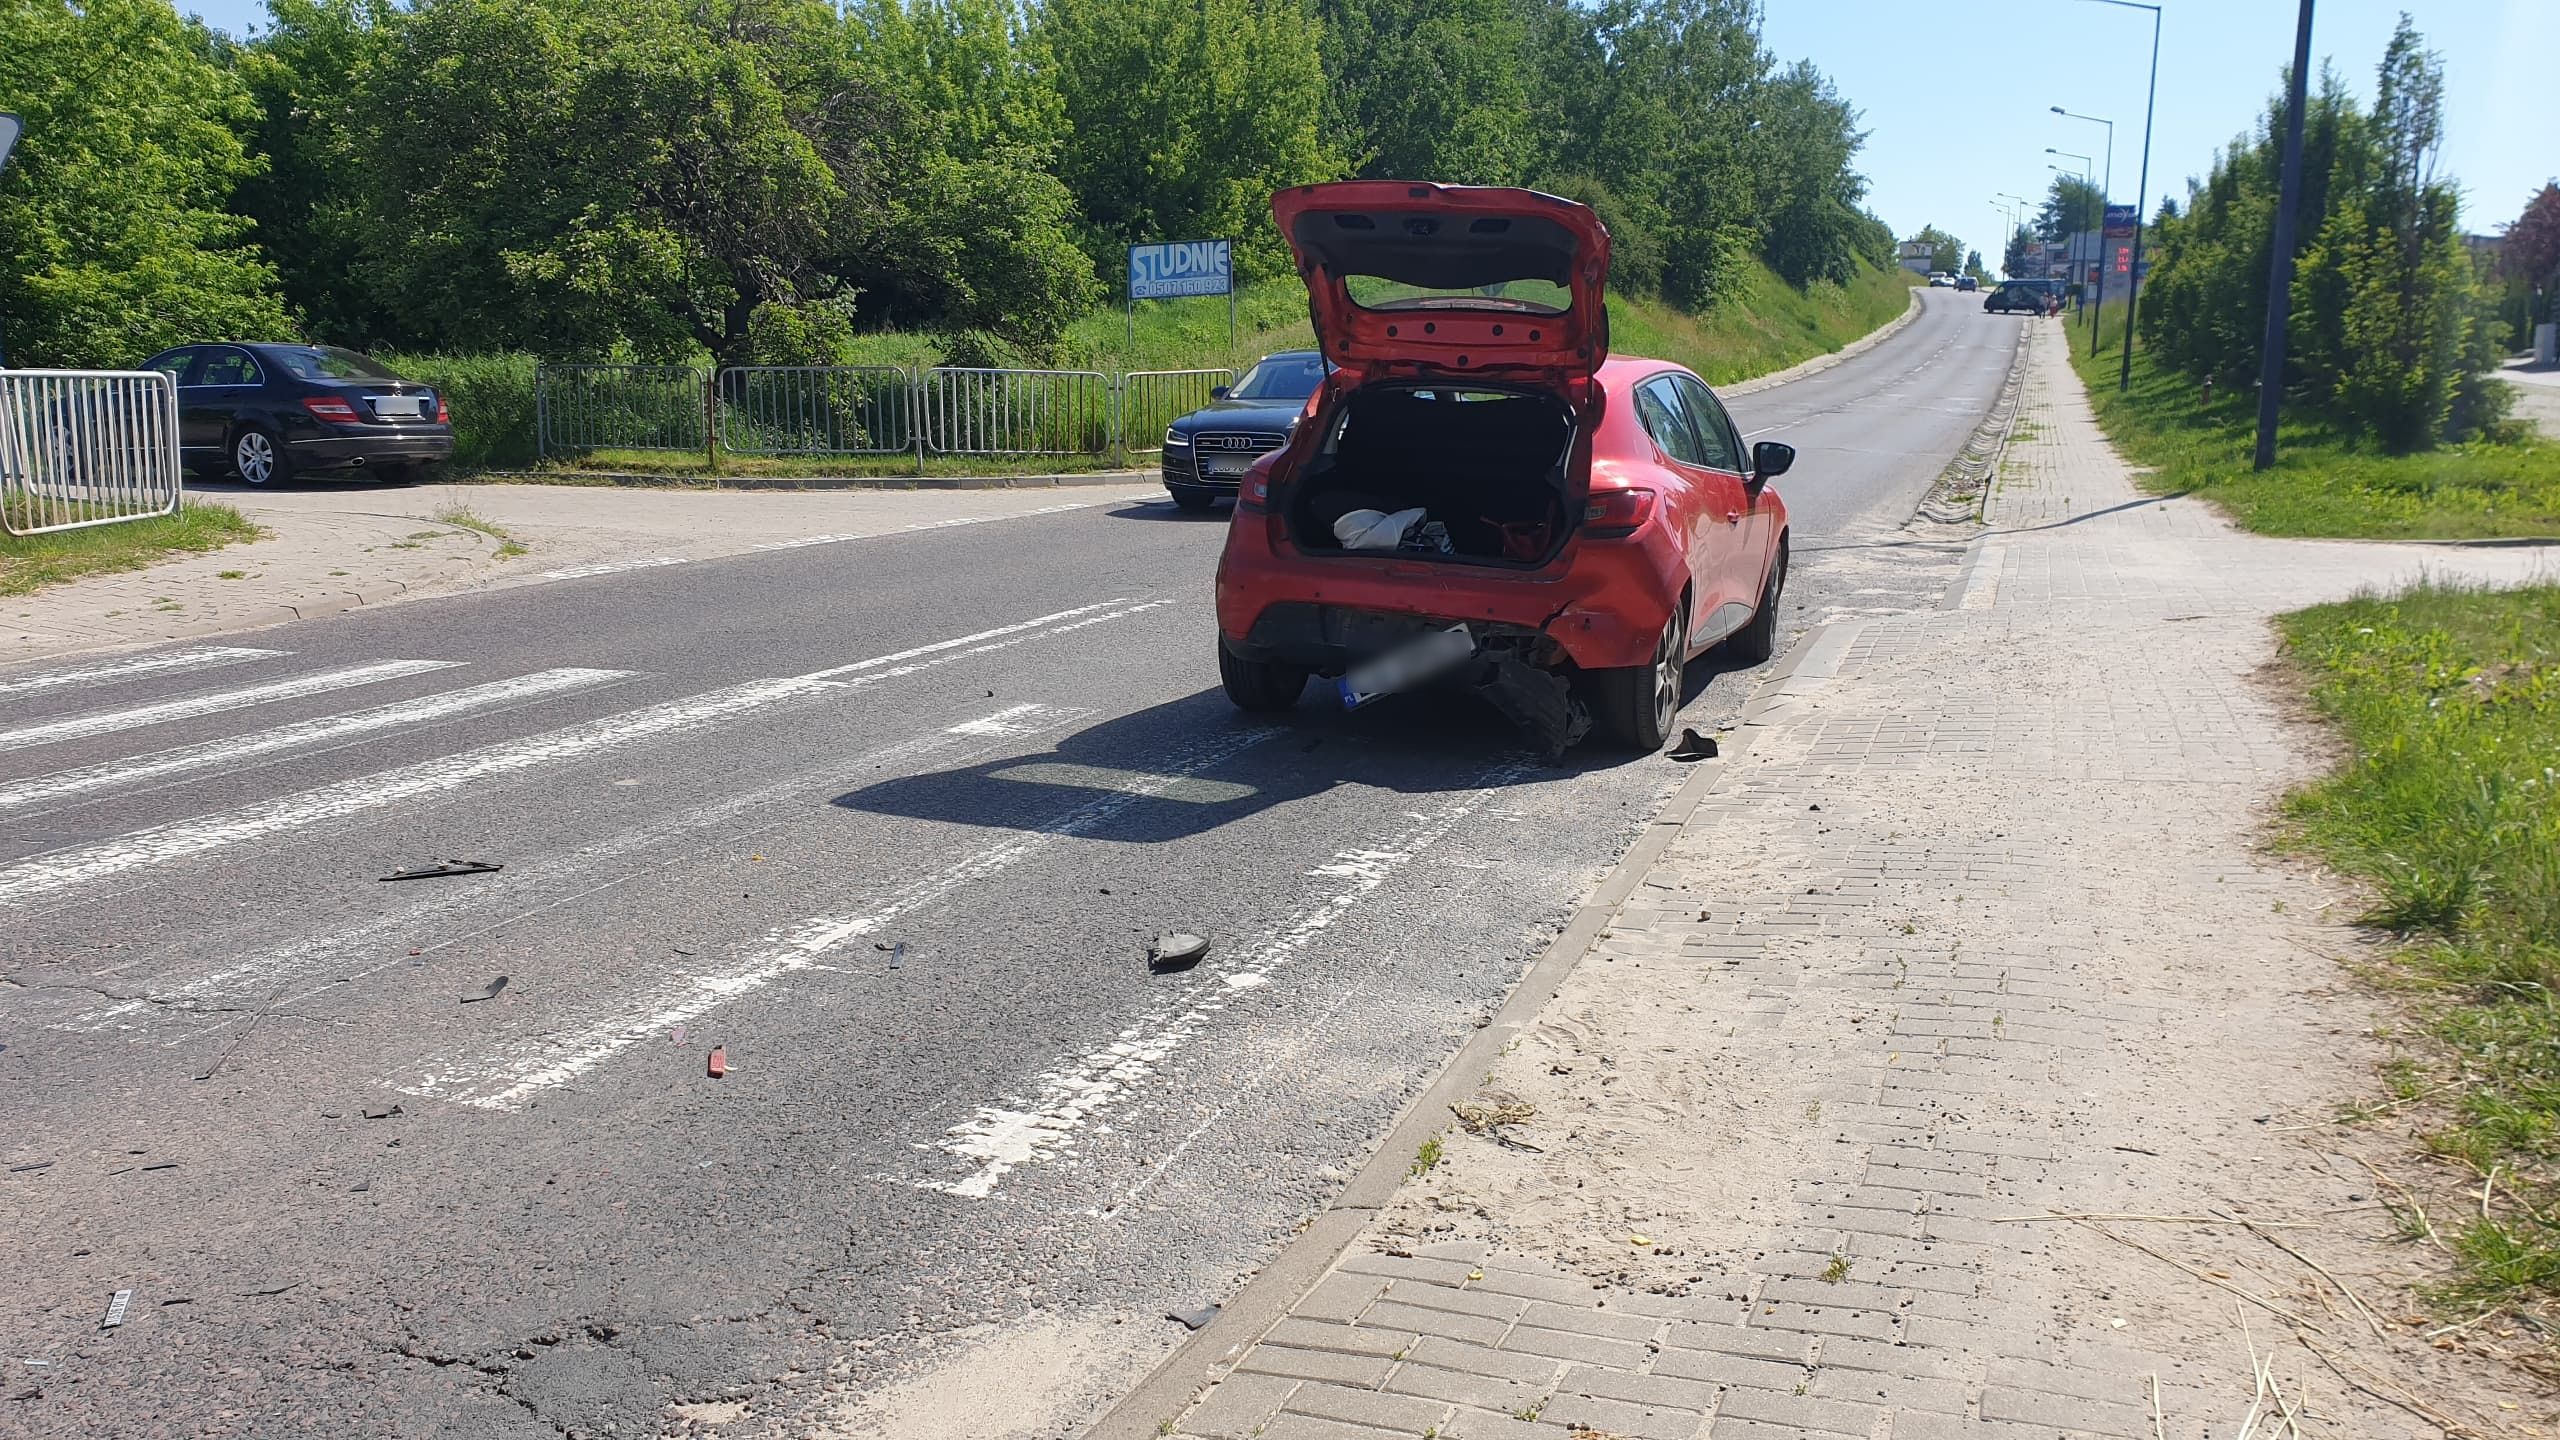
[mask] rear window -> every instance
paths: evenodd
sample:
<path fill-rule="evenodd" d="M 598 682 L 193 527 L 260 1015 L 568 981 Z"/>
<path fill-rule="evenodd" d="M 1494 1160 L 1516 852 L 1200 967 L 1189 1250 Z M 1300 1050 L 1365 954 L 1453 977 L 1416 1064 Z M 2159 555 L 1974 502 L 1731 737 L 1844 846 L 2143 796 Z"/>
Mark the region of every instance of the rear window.
<path fill-rule="evenodd" d="M 1350 274 L 1344 277 L 1345 288 L 1354 302 L 1365 309 L 1375 311 L 1403 311 L 1439 309 L 1502 310 L 1541 315 L 1564 314 L 1571 308 L 1571 292 L 1566 286 L 1539 278 L 1513 279 L 1475 287 L 1447 288 L 1413 285 L 1373 275 Z"/>
<path fill-rule="evenodd" d="M 271 352 L 273 358 L 295 377 L 306 380 L 395 380 L 399 378 L 395 373 L 366 356 L 342 348 L 322 346 L 284 349 Z"/>

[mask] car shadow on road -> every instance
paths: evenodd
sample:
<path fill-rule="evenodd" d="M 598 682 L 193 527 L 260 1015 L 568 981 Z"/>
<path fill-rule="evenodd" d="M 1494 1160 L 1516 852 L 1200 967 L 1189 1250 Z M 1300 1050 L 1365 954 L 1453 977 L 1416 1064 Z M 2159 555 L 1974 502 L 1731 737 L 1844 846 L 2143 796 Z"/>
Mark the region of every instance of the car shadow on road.
<path fill-rule="evenodd" d="M 1221 501 L 1203 510 L 1185 510 L 1169 498 L 1131 501 L 1112 507 L 1103 513 L 1113 518 L 1215 526 L 1223 528 L 1228 522 L 1232 509 L 1232 503 Z"/>
<path fill-rule="evenodd" d="M 1189 838 L 1349 785 L 1416 797 L 1556 779 L 1653 759 L 1587 741 L 1556 764 L 1544 763 L 1522 733 L 1473 696 L 1433 693 L 1394 696 L 1345 714 L 1318 680 L 1295 710 L 1270 717 L 1240 715 L 1213 689 L 1105 720 L 1064 736 L 1051 748 L 941 771 L 893 778 L 836 796 L 831 803 L 842 808 L 903 818 L 1035 832 L 1071 831 L 1095 839 L 1154 845 Z M 1716 672 L 1703 662 L 1691 667 L 1692 697 Z"/>

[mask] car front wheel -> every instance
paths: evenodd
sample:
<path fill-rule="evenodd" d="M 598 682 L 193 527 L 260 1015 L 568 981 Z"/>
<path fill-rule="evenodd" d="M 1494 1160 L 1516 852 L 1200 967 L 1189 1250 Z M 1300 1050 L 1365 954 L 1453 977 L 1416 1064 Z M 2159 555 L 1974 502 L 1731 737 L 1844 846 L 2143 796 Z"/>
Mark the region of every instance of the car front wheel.
<path fill-rule="evenodd" d="M 1687 652 L 1687 610 L 1684 603 L 1675 605 L 1659 638 L 1654 656 L 1648 665 L 1599 671 L 1595 678 L 1597 721 L 1607 738 L 1628 748 L 1648 752 L 1659 749 L 1670 736 L 1682 703 Z"/>
<path fill-rule="evenodd" d="M 233 469 L 244 483 L 253 486 L 262 486 L 283 480 L 289 472 L 275 438 L 263 429 L 249 428 L 241 431 L 235 439 L 232 453 Z"/>
<path fill-rule="evenodd" d="M 1310 674 L 1306 669 L 1277 662 L 1263 661 L 1238 656 L 1222 640 L 1219 647 L 1219 668 L 1222 685 L 1231 703 L 1241 710 L 1256 713 L 1275 713 L 1291 709 L 1301 696 Z"/>

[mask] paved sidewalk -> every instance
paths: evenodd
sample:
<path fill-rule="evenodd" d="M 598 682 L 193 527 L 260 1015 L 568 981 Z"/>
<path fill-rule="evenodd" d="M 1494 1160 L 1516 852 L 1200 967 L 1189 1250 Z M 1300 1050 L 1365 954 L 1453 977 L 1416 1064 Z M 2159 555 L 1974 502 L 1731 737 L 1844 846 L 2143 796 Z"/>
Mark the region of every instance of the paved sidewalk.
<path fill-rule="evenodd" d="M 1445 1152 L 1264 1335 L 1188 1378 L 1207 1387 L 1168 1432 L 1198 1440 L 1616 1436 L 1670 1439 L 2233 1436 L 2256 1395 L 2255 1349 L 2310 1437 L 2444 1434 L 2405 1402 L 2438 1408 L 2486 1434 L 2549 1434 L 2554 1405 L 2496 1363 L 2426 1345 L 2394 1302 L 2431 1253 L 2397 1238 L 2352 1134 L 2324 1124 L 2338 1100 L 2370 1093 L 2376 1013 L 2341 974 L 2353 905 L 2329 878 L 2271 857 L 2261 844 L 2271 801 L 2314 772 L 2318 741 L 2256 672 L 2272 658 L 2271 614 L 2426 573 L 2513 582 L 2555 573 L 2549 551 L 2281 542 L 2236 534 L 2200 502 L 2144 499 L 2097 432 L 2054 325 L 2037 326 L 2025 410 L 2035 429 L 2009 452 L 1975 556 L 1944 610 L 1830 626 L 1752 706 L 1747 749 L 1695 783 L 1704 801 L 1533 1024 L 1502 1048 Z M 2337 1282 L 2378 1311 L 2368 1323 Z"/>
<path fill-rule="evenodd" d="M 715 559 L 765 549 L 845 542 L 921 530 L 1163 499 L 1159 483 L 1145 482 L 984 490 L 664 490 L 585 486 L 436 484 L 387 488 L 320 484 L 269 492 L 230 485 L 190 488 L 190 501 L 212 500 L 236 507 L 267 532 L 264 538 L 207 554 L 176 557 L 138 571 L 89 577 L 0 603 L 0 664 L 42 655 L 242 630 L 395 600 Z M 499 537 L 442 519 L 458 510 L 494 526 L 525 553 L 502 557 Z"/>

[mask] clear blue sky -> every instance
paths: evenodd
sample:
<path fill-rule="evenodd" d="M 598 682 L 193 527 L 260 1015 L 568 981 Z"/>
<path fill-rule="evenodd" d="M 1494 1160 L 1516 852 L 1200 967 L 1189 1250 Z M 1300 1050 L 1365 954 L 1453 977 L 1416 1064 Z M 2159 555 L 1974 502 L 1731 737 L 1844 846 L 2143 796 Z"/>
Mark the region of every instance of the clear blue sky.
<path fill-rule="evenodd" d="M 1872 184 L 1870 203 L 1902 236 L 1932 222 L 1981 249 L 1996 269 L 2004 222 L 1988 202 L 1996 191 L 2040 198 L 2051 177 L 2046 146 L 2104 159 L 2104 129 L 2052 115 L 2049 106 L 2115 119 L 2114 195 L 2132 200 L 2140 163 L 2150 16 L 2086 0 L 1765 0 L 1767 43 L 1783 59 L 1811 58 L 1863 112 L 1870 135 L 1861 163 Z M 2320 0 L 2313 48 L 2369 99 L 2376 65 L 2401 9 L 2409 11 L 2448 71 L 2446 169 L 2464 185 L 2466 227 L 2482 234 L 2515 217 L 2534 190 L 2560 172 L 2560 136 L 2551 66 L 2560 55 L 2560 0 Z M 2208 169 L 2217 149 L 2255 121 L 2290 57 L 2296 0 L 2164 0 L 2158 107 L 2146 211 Z M 179 0 L 181 7 L 235 32 L 264 19 L 264 0 Z"/>

